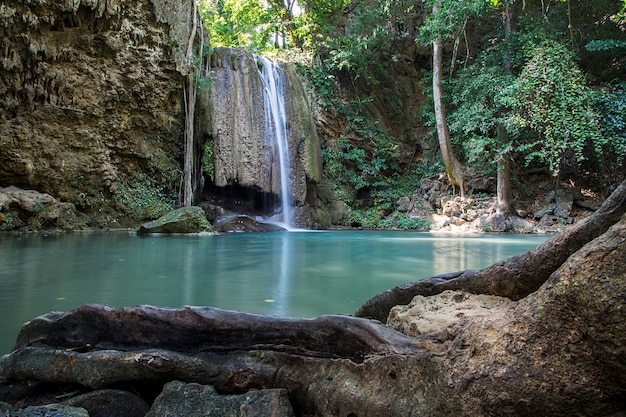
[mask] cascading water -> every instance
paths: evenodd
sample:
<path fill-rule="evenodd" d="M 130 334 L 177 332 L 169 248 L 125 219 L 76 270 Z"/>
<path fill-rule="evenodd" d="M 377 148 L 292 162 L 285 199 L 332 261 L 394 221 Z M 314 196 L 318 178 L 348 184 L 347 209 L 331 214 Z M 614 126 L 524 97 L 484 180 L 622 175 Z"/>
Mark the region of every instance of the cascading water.
<path fill-rule="evenodd" d="M 284 84 L 284 74 L 280 67 L 265 57 L 254 56 L 264 88 L 265 130 L 266 139 L 277 147 L 280 173 L 280 193 L 282 217 L 282 225 L 288 229 L 293 228 L 292 209 L 292 200 L 290 188 L 290 161 L 287 134 L 287 123 L 285 107 Z"/>

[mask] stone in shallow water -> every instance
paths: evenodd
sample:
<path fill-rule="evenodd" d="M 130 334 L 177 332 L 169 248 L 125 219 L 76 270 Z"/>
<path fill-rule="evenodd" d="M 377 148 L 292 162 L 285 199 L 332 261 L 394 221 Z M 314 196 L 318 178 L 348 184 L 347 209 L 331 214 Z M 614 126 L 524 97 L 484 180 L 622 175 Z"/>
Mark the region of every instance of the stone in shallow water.
<path fill-rule="evenodd" d="M 158 396 L 146 417 L 162 417 L 175 416 L 198 417 L 291 417 L 295 415 L 287 397 L 287 389 L 269 389 L 249 392 L 239 395 L 219 395 L 212 386 L 174 381 L 165 385 L 162 393 Z"/>
<path fill-rule="evenodd" d="M 212 228 L 206 217 L 203 209 L 196 206 L 191 206 L 178 209 L 168 213 L 156 220 L 142 224 L 138 229 L 138 233 L 142 234 L 155 233 L 194 233 L 211 232 Z"/>
<path fill-rule="evenodd" d="M 234 216 L 221 220 L 216 224 L 215 229 L 218 232 L 262 232 L 281 231 L 285 229 L 275 224 L 260 222 L 248 216 L 242 215 Z"/>

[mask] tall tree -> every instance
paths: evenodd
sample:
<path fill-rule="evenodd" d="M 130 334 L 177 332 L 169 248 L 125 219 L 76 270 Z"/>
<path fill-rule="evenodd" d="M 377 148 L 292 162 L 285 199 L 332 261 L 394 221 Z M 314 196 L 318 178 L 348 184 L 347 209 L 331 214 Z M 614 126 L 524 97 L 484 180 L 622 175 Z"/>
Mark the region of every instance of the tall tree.
<path fill-rule="evenodd" d="M 442 63 L 443 49 L 441 36 L 438 36 L 433 42 L 433 76 L 432 80 L 433 86 L 433 98 L 438 139 L 443 160 L 450 183 L 454 186 L 459 186 L 461 196 L 464 197 L 464 183 L 463 172 L 464 168 L 456 157 L 453 150 L 446 118 L 445 105 L 444 107 L 441 82 L 442 74 Z M 433 14 L 437 15 L 438 7 L 434 5 L 433 10 Z"/>
<path fill-rule="evenodd" d="M 497 198 L 496 211 L 501 214 L 508 215 L 515 215 L 516 211 L 514 206 L 511 179 L 511 170 L 512 148 L 509 142 L 509 136 L 505 128 L 502 123 L 497 123 L 497 131 L 498 141 L 501 147 L 497 160 Z M 505 74 L 510 75 L 512 72 L 512 53 L 509 42 L 513 30 L 515 19 L 515 9 L 509 0 L 504 0 L 504 12 L 503 17 L 506 48 L 503 61 L 503 69 Z"/>
<path fill-rule="evenodd" d="M 468 16 L 477 10 L 474 6 L 477 2 L 471 2 L 461 5 L 442 0 L 437 0 L 432 3 L 432 11 L 421 31 L 417 41 L 421 43 L 432 43 L 433 53 L 433 98 L 438 140 L 447 174 L 451 184 L 460 188 L 460 194 L 464 197 L 464 168 L 454 153 L 447 123 L 442 87 L 443 67 L 443 41 L 451 36 L 454 31 L 464 23 Z"/>

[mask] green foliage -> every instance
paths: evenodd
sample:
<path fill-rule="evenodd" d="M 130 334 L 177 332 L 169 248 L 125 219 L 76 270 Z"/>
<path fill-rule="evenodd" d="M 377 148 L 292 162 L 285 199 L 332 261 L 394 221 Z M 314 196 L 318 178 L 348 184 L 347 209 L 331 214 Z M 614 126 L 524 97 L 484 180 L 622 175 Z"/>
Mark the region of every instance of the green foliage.
<path fill-rule="evenodd" d="M 615 18 L 615 22 L 617 23 L 621 22 L 625 19 L 626 13 L 626 0 L 623 0 L 623 3 L 621 8 L 617 13 Z"/>
<path fill-rule="evenodd" d="M 621 40 L 609 39 L 602 39 L 598 40 L 593 40 L 589 42 L 585 45 L 585 49 L 590 52 L 609 51 L 616 49 L 626 49 L 626 41 Z"/>
<path fill-rule="evenodd" d="M 552 42 L 539 45 L 536 49 L 533 57 L 526 65 L 516 82 L 509 90 L 505 103 L 517 110 L 508 120 L 510 127 L 528 128 L 534 134 L 518 146 L 518 151 L 526 152 L 526 161 L 538 160 L 547 164 L 553 170 L 557 170 L 565 151 L 572 150 L 579 162 L 585 159 L 584 153 L 585 147 L 589 146 L 597 152 L 601 152 L 603 141 L 597 122 L 598 117 L 593 107 L 593 91 L 586 86 L 586 79 L 575 63 L 573 53 L 560 44 Z"/>
<path fill-rule="evenodd" d="M 385 62 L 380 55 L 390 44 L 395 35 L 385 27 L 390 18 L 388 14 L 377 1 L 371 5 L 364 2 L 355 2 L 356 6 L 354 11 L 356 18 L 350 22 L 346 31 L 338 36 L 331 32 L 326 36 L 322 35 L 323 40 L 318 49 L 321 53 L 325 64 L 333 71 L 348 71 L 359 76 L 365 76 L 371 81 L 376 82 L 371 76 L 372 71 L 379 70 L 384 67 Z"/>
<path fill-rule="evenodd" d="M 603 155 L 607 155 L 611 153 L 615 156 L 619 165 L 623 166 L 626 161 L 626 84 L 621 84 L 614 87 L 608 87 L 603 90 L 598 90 L 595 95 L 594 107 L 599 115 L 599 126 L 601 131 L 601 135 L 604 140 Z"/>
<path fill-rule="evenodd" d="M 451 110 L 448 119 L 449 128 L 455 142 L 463 149 L 466 163 L 478 172 L 488 173 L 495 172 L 495 164 L 499 154 L 509 147 L 511 143 L 501 143 L 496 133 L 496 125 L 502 122 L 501 115 L 501 106 L 504 99 L 503 95 L 513 81 L 512 77 L 504 72 L 500 66 L 491 66 L 484 62 L 479 62 L 459 72 L 458 79 L 449 84 Z"/>
<path fill-rule="evenodd" d="M 126 183 L 119 183 L 117 188 L 114 192 L 113 199 L 121 210 L 127 213 L 129 217 L 135 220 L 140 220 L 155 219 L 172 210 L 174 206 L 169 195 L 165 192 L 164 188 L 155 183 L 146 175 L 137 171 Z"/>
<path fill-rule="evenodd" d="M 454 38 L 459 31 L 465 26 L 467 19 L 481 15 L 486 8 L 487 2 L 484 0 L 469 0 L 460 2 L 455 0 L 430 0 L 425 3 L 427 7 L 437 6 L 437 13 L 431 13 L 420 28 L 416 41 L 421 44 L 426 45 L 430 45 L 436 39 L 446 40 Z"/>
<path fill-rule="evenodd" d="M 270 34 L 273 29 L 269 12 L 259 0 L 218 0 L 199 3 L 199 10 L 213 46 L 238 47 L 254 51 L 261 51 L 268 48 L 270 44 Z"/>

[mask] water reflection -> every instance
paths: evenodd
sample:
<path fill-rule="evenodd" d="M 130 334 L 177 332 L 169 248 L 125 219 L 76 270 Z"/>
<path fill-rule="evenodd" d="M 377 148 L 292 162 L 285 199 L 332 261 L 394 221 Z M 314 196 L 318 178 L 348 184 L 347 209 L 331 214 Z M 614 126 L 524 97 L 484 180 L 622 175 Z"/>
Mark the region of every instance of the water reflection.
<path fill-rule="evenodd" d="M 471 237 L 439 236 L 426 233 L 386 232 L 347 232 L 312 232 L 237 234 L 212 237 L 200 236 L 141 237 L 122 234 L 0 236 L 0 313 L 5 320 L 0 321 L 0 354 L 9 350 L 22 323 L 36 316 L 52 310 L 68 310 L 84 303 L 102 303 L 118 307 L 142 304 L 175 307 L 186 305 L 207 305 L 227 309 L 282 316 L 311 317 L 322 314 L 351 313 L 363 302 L 372 296 L 396 285 L 439 274 L 467 269 L 478 269 L 541 244 L 545 237 L 513 236 L 492 236 Z"/>

